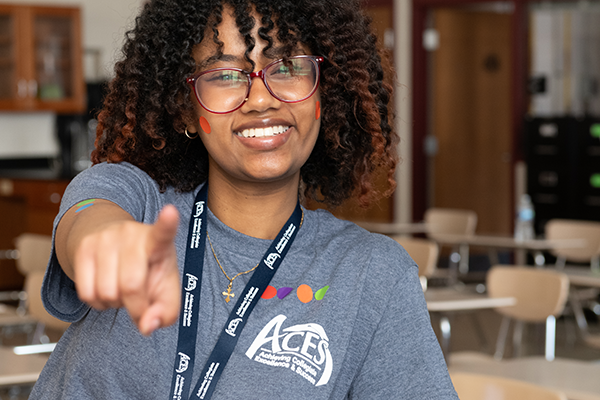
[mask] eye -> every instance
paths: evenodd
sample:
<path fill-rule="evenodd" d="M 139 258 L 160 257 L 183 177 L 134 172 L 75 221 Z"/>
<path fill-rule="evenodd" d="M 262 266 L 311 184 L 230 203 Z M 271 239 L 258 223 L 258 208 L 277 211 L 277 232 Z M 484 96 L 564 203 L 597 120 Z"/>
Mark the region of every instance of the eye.
<path fill-rule="evenodd" d="M 276 67 L 273 72 L 275 74 L 289 74 L 290 72 L 290 68 L 289 68 L 282 63 L 277 65 L 277 69 Z"/>
<path fill-rule="evenodd" d="M 290 59 L 287 66 L 282 61 L 274 65 L 270 71 L 269 75 L 273 76 L 277 75 L 277 78 L 285 78 L 298 77 L 305 76 L 311 74 L 311 66 L 310 61 L 303 59 Z"/>
<path fill-rule="evenodd" d="M 208 84 L 212 84 L 219 85 L 217 84 L 230 85 L 238 85 L 247 83 L 246 77 L 240 71 L 232 70 L 220 70 L 216 71 L 210 72 L 201 76 L 202 81 Z"/>

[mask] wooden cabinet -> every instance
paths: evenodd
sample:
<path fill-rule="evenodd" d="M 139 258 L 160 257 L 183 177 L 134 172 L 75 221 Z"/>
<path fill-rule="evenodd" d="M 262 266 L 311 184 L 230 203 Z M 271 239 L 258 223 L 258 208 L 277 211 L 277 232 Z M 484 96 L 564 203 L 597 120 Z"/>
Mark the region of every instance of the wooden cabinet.
<path fill-rule="evenodd" d="M 0 250 L 10 249 L 14 248 L 14 239 L 23 232 L 51 235 L 54 219 L 58 212 L 61 199 L 69 181 L 10 179 L 0 179 Z M 17 290 L 22 288 L 24 277 L 18 272 L 14 260 L 0 260 L 0 290 Z"/>
<path fill-rule="evenodd" d="M 85 111 L 85 87 L 82 66 L 82 58 L 80 12 L 78 8 L 64 7 L 49 7 L 0 4 L 0 110 L 32 111 L 39 110 L 50 110 L 60 113 L 78 113 Z"/>

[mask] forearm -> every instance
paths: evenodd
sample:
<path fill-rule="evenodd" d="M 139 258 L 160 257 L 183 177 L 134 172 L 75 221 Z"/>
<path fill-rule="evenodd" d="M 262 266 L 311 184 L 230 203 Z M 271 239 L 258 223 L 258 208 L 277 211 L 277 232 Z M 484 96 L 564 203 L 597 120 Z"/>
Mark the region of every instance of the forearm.
<path fill-rule="evenodd" d="M 75 206 L 65 213 L 57 227 L 55 241 L 55 247 L 58 260 L 64 272 L 70 279 L 75 280 L 74 265 L 75 253 L 82 239 L 91 234 L 99 231 L 115 223 L 129 221 L 133 221 L 132 216 L 115 204 L 106 200 L 96 199 L 92 206 L 78 212 L 79 207 Z"/>

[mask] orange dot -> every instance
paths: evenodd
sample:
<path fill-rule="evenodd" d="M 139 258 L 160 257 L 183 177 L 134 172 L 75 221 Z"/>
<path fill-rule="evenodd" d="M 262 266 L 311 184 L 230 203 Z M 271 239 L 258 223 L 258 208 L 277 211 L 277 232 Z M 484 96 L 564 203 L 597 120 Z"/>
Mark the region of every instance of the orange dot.
<path fill-rule="evenodd" d="M 199 119 L 199 122 L 202 129 L 205 133 L 210 134 L 211 132 L 211 127 L 208 121 L 205 117 L 201 116 Z"/>
<path fill-rule="evenodd" d="M 274 297 L 277 293 L 277 289 L 270 285 L 268 285 L 261 297 L 261 298 L 266 299 L 270 299 Z"/>
<path fill-rule="evenodd" d="M 298 287 L 297 292 L 297 296 L 300 301 L 304 303 L 307 303 L 311 301 L 313 297 L 313 292 L 310 286 L 306 285 L 307 284 L 303 284 Z"/>
<path fill-rule="evenodd" d="M 317 121 L 320 117 L 321 111 L 320 103 L 318 100 L 316 103 L 316 110 L 315 114 Z"/>

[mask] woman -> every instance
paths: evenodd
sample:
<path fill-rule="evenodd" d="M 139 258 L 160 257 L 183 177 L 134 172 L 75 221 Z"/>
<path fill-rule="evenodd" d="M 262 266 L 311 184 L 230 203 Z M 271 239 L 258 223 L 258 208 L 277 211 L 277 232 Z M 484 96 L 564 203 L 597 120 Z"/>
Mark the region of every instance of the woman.
<path fill-rule="evenodd" d="M 365 231 L 326 212 L 304 210 L 298 198 L 307 195 L 335 205 L 356 193 L 364 204 L 373 197 L 372 175 L 376 166 L 387 166 L 392 183 L 397 138 L 388 122 L 389 89 L 383 82 L 383 72 L 367 22 L 356 1 L 284 0 L 279 1 L 159 0 L 147 4 L 126 41 L 124 60 L 118 63 L 100 118 L 93 167 L 76 177 L 64 196 L 55 225 L 55 246 L 43 287 L 44 301 L 51 314 L 73 323 L 56 348 L 33 391 L 32 399 L 309 399 L 457 399 L 431 327 L 414 263 L 395 241 Z"/>

